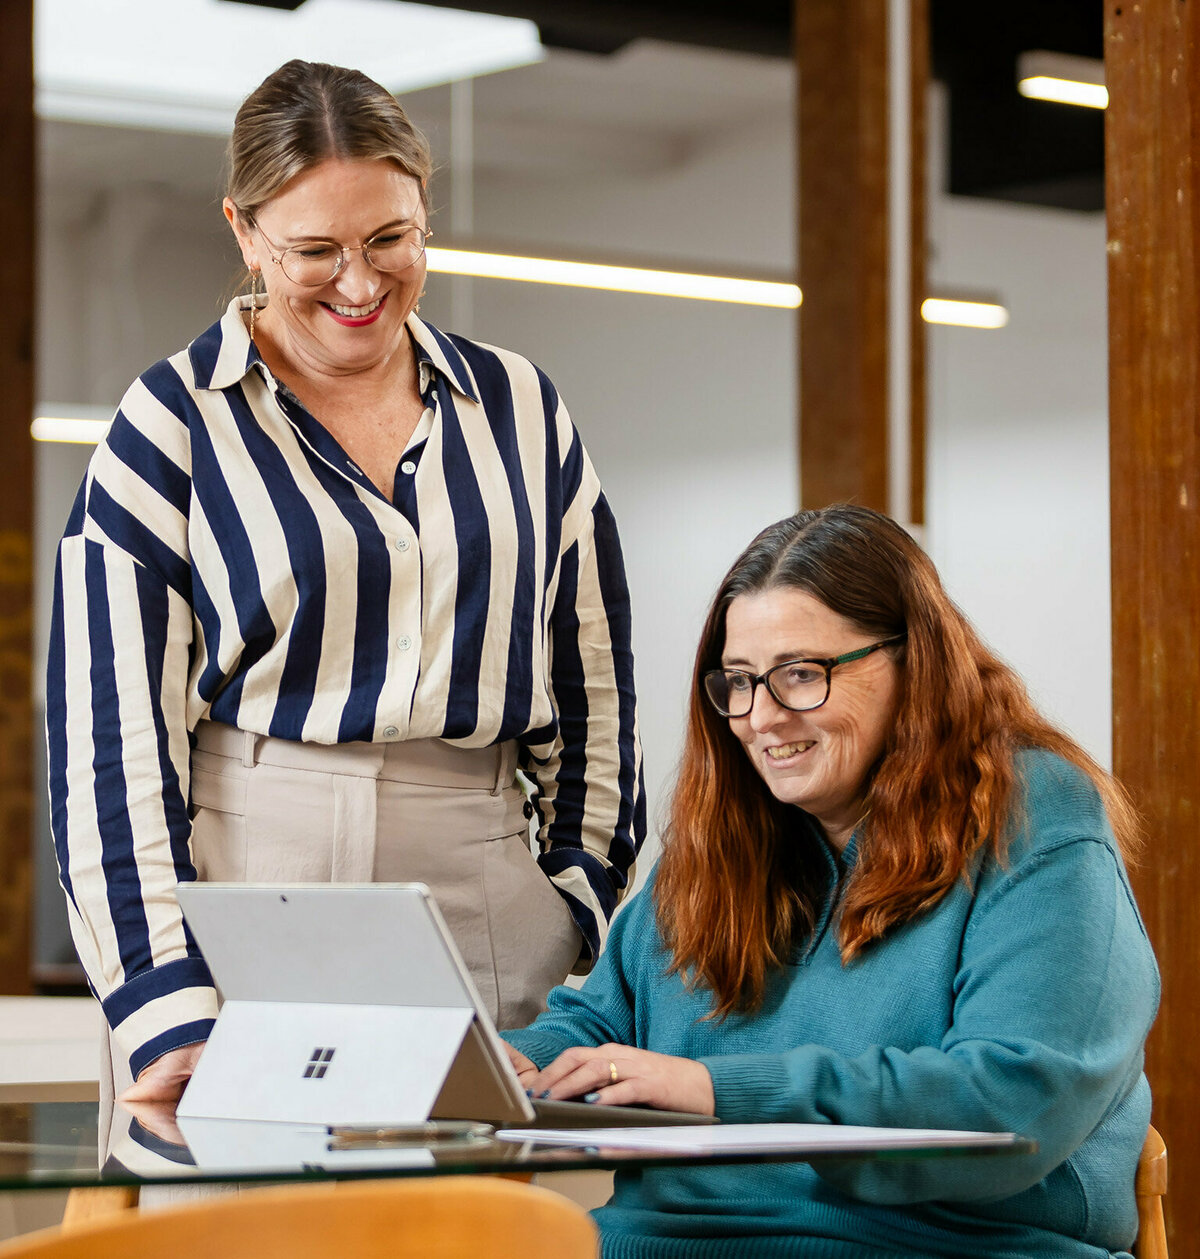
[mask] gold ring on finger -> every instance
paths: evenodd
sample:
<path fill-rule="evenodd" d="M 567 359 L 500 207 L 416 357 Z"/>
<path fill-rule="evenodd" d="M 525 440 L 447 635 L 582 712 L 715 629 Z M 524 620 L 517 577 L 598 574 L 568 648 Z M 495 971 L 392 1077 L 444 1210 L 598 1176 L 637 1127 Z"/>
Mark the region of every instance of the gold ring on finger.
<path fill-rule="evenodd" d="M 610 1083 L 614 1085 L 619 1082 L 619 1074 L 615 1063 L 611 1059 L 608 1063 L 609 1071 Z"/>

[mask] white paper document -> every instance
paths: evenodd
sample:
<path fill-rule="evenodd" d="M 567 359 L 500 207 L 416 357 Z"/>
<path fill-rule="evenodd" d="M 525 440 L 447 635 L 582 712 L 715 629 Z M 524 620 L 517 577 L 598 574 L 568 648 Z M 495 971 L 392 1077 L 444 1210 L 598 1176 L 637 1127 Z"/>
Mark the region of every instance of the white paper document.
<path fill-rule="evenodd" d="M 495 1133 L 497 1140 L 678 1153 L 710 1154 L 786 1151 L 812 1155 L 909 1149 L 975 1147 L 1003 1149 L 1023 1139 L 1011 1133 L 807 1124 L 724 1124 L 712 1126 L 567 1129 L 505 1129 Z"/>

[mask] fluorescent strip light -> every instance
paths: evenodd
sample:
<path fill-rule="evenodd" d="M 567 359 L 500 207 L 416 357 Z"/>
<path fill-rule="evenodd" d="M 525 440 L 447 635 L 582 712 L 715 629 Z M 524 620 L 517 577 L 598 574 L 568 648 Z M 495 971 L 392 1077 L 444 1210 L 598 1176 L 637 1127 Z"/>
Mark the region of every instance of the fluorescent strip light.
<path fill-rule="evenodd" d="M 430 272 L 443 274 L 533 282 L 618 292 L 686 298 L 794 309 L 802 303 L 799 286 L 790 283 L 512 255 L 457 249 L 429 247 L 426 252 Z"/>
<path fill-rule="evenodd" d="M 1025 97 L 1072 105 L 1101 109 L 1107 108 L 1109 98 L 1106 86 L 1042 76 L 1032 76 L 1018 82 L 1018 91 Z"/>
<path fill-rule="evenodd" d="M 31 425 L 31 434 L 35 441 L 86 444 L 97 445 L 105 436 L 111 424 L 111 418 L 107 419 L 48 415 L 37 415 Z"/>
<path fill-rule="evenodd" d="M 979 301 L 930 297 L 922 301 L 921 314 L 925 322 L 933 324 L 988 329 L 998 329 L 1006 326 L 1010 315 L 1005 307 L 996 303 Z"/>
<path fill-rule="evenodd" d="M 778 309 L 796 309 L 802 301 L 799 287 L 790 283 L 508 255 L 456 249 L 428 248 L 429 270 L 445 274 L 544 283 L 606 291 L 688 298 L 772 307 Z M 111 423 L 111 412 L 103 408 L 44 404 L 30 427 L 36 441 L 95 445 L 103 439 Z M 986 329 L 1000 329 L 1008 323 L 1008 311 L 997 303 L 960 299 L 926 298 L 920 312 L 927 323 Z"/>
<path fill-rule="evenodd" d="M 605 291 L 688 298 L 789 309 L 799 308 L 802 298 L 800 287 L 791 283 L 542 258 L 461 249 L 429 247 L 426 252 L 431 273 L 572 286 Z M 1008 310 L 996 303 L 962 299 L 930 298 L 923 302 L 921 312 L 926 322 L 989 329 L 1001 328 L 1008 323 Z"/>
<path fill-rule="evenodd" d="M 1103 61 L 1099 59 L 1037 50 L 1019 54 L 1017 65 L 1018 91 L 1023 96 L 1060 103 L 1103 109 L 1108 105 L 1108 94 L 1105 82 Z"/>

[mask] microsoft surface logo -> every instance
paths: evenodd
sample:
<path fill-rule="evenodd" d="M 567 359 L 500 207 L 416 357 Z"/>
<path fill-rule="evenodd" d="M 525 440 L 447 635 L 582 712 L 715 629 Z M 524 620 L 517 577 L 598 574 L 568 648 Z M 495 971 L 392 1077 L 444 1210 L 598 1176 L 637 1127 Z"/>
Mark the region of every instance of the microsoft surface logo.
<path fill-rule="evenodd" d="M 303 1074 L 304 1079 L 320 1079 L 324 1077 L 335 1053 L 335 1048 L 316 1047 L 312 1052 Z"/>

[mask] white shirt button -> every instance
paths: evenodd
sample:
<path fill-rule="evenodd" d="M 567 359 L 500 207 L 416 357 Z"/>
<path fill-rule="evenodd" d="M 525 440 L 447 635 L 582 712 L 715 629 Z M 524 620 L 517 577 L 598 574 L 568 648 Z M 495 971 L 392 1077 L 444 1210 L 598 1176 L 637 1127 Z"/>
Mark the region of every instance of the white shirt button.
<path fill-rule="evenodd" d="M 397 648 L 402 651 L 406 651 L 410 649 L 412 645 L 412 641 L 410 637 L 406 635 L 399 637 L 396 641 Z"/>
<path fill-rule="evenodd" d="M 401 537 L 395 540 L 395 548 L 401 552 L 406 552 L 409 548 L 410 544 L 407 538 Z"/>
<path fill-rule="evenodd" d="M 400 469 L 403 473 L 411 475 L 416 472 L 416 464 L 410 460 L 405 460 L 401 465 Z"/>
<path fill-rule="evenodd" d="M 400 733 L 397 727 L 393 725 L 390 725 L 385 727 L 383 733 L 386 738 L 394 738 Z"/>

